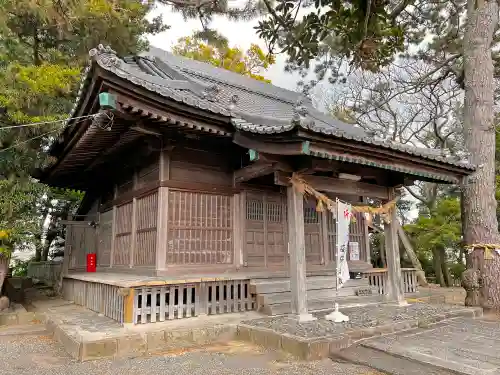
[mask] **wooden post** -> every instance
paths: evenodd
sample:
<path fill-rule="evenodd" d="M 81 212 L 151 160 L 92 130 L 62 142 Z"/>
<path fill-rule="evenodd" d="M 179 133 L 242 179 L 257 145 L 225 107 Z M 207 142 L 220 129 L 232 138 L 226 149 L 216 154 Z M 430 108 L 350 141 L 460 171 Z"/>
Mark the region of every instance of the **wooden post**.
<path fill-rule="evenodd" d="M 365 255 L 365 259 L 367 263 L 371 265 L 371 255 L 370 242 L 368 226 L 367 220 L 365 216 L 363 216 L 363 220 L 364 228 L 363 226 L 364 233 L 363 231 L 364 236 L 363 240 L 364 240 Z M 365 205 L 367 203 L 367 199 L 363 196 L 361 200 Z"/>
<path fill-rule="evenodd" d="M 168 244 L 168 214 L 169 216 L 168 207 L 168 203 L 169 187 L 160 187 L 158 190 L 158 209 L 157 228 L 156 261 L 156 271 L 162 271 L 166 269 L 167 252 Z"/>
<path fill-rule="evenodd" d="M 321 232 L 322 252 L 322 265 L 327 265 L 332 263 L 334 259 L 331 259 L 329 246 L 328 229 L 328 215 L 331 214 L 329 211 L 325 210 L 320 213 Z"/>
<path fill-rule="evenodd" d="M 402 274 L 400 263 L 399 242 L 397 231 L 398 221 L 396 209 L 393 209 L 390 214 L 390 223 L 384 223 L 385 243 L 388 276 L 387 295 L 388 299 L 402 305 L 407 304 L 404 297 Z M 388 188 L 390 199 L 396 196 L 394 188 Z"/>
<path fill-rule="evenodd" d="M 299 322 L 304 322 L 316 320 L 308 311 L 307 302 L 306 273 L 305 245 L 304 230 L 303 195 L 292 186 L 287 186 L 288 208 L 288 242 L 290 257 L 290 282 L 292 298 L 291 304 L 293 314 L 297 315 Z"/>
<path fill-rule="evenodd" d="M 133 324 L 134 322 L 134 297 L 135 291 L 133 288 L 129 288 L 131 289 L 128 289 L 128 293 L 123 299 L 124 307 L 123 312 L 124 310 L 124 318 L 123 320 L 124 324 Z"/>
<path fill-rule="evenodd" d="M 240 202 L 241 198 L 241 194 L 236 194 L 232 196 L 233 214 L 233 241 L 234 255 L 233 262 L 236 268 L 236 269 L 240 269 L 243 264 L 242 238 L 241 223 L 241 211 L 240 213 L 241 206 Z"/>
<path fill-rule="evenodd" d="M 131 243 L 129 257 L 129 267 L 132 268 L 134 264 L 134 257 L 135 251 L 137 251 L 136 247 L 137 231 L 137 198 L 133 198 L 132 207 L 132 211 L 131 238 Z"/>
<path fill-rule="evenodd" d="M 110 256 L 110 260 L 109 267 L 111 268 L 113 267 L 114 259 L 114 255 L 116 244 L 117 216 L 117 207 L 114 205 L 112 209 L 112 226 L 111 243 Z"/>
<path fill-rule="evenodd" d="M 241 261 L 243 267 L 247 267 L 248 263 L 247 262 L 246 244 L 245 240 L 246 236 L 246 214 L 247 216 L 246 209 L 247 211 L 246 204 L 246 193 L 247 192 L 243 191 L 239 194 L 240 196 L 239 202 L 240 206 L 240 233 L 241 239 L 240 237 L 241 249 L 242 253 L 241 254 Z"/>
<path fill-rule="evenodd" d="M 156 272 L 164 271 L 166 268 L 168 244 L 168 231 L 169 207 L 168 203 L 169 195 L 169 187 L 159 187 L 158 192 L 158 207 L 157 230 L 156 259 Z M 168 150 L 161 150 L 159 157 L 159 181 L 169 180 L 170 168 L 170 156 Z"/>

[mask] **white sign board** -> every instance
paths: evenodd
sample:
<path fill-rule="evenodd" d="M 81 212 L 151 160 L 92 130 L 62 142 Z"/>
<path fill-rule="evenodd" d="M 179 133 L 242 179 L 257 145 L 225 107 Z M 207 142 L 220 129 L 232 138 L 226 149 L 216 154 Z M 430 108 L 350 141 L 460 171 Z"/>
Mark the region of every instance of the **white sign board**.
<path fill-rule="evenodd" d="M 349 259 L 352 261 L 359 261 L 360 259 L 360 254 L 359 243 L 357 242 L 350 242 L 349 245 Z"/>

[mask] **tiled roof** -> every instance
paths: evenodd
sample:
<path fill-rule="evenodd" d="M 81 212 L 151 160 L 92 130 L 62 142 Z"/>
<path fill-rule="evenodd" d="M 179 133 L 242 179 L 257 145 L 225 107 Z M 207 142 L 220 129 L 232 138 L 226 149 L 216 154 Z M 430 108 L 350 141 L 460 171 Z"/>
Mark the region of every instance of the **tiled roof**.
<path fill-rule="evenodd" d="M 297 127 L 314 132 L 394 150 L 450 165 L 472 170 L 474 166 L 442 155 L 434 150 L 414 147 L 376 138 L 359 127 L 339 121 L 315 109 L 310 101 L 302 97 L 299 93 L 283 89 L 268 83 L 262 82 L 204 63 L 184 58 L 153 47 L 148 51 L 139 55 L 122 59 L 117 57 L 111 49 L 100 46 L 90 51 L 91 59 L 103 68 L 146 89 L 187 105 L 228 117 L 235 128 L 248 132 L 267 134 L 287 132 Z M 80 92 L 84 90 L 89 78 L 84 78 Z M 75 109 L 80 104 L 76 102 Z M 87 70 L 92 69 L 92 64 Z"/>

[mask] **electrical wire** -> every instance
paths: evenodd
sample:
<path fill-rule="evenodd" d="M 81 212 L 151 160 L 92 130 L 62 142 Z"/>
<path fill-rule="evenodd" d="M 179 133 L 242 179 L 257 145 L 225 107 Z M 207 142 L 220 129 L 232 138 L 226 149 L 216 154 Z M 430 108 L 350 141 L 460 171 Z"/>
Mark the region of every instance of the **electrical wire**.
<path fill-rule="evenodd" d="M 36 139 L 46 136 L 46 135 L 54 133 L 59 131 L 62 129 L 55 129 L 31 138 L 18 142 L 6 148 L 2 149 L 0 149 L 0 153 L 14 148 L 22 144 L 24 144 Z M 81 116 L 80 119 L 75 122 L 75 124 L 80 123 L 78 122 L 82 122 L 89 116 Z M 91 115 L 94 116 L 96 115 Z"/>
<path fill-rule="evenodd" d="M 23 127 L 34 126 L 50 124 L 53 124 L 66 121 L 71 120 L 85 119 L 95 117 L 98 115 L 96 114 L 91 114 L 93 115 L 88 115 L 57 120 L 41 122 L 32 123 L 17 125 L 8 126 L 0 127 L 0 130 L 7 129 L 19 128 Z"/>

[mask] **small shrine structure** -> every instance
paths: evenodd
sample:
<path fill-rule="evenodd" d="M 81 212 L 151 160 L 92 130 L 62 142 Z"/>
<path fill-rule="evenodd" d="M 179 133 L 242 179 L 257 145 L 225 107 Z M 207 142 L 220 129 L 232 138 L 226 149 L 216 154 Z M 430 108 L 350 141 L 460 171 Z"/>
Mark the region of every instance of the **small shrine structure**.
<path fill-rule="evenodd" d="M 66 298 L 125 324 L 136 324 L 255 309 L 270 314 L 291 313 L 306 317 L 310 310 L 333 307 L 335 300 L 342 304 L 384 301 L 403 301 L 404 293 L 414 291 L 416 284 L 415 271 L 401 269 L 394 204 L 399 189 L 420 180 L 442 183 L 458 183 L 475 170 L 472 166 L 434 152 L 380 139 L 356 126 L 339 121 L 313 108 L 310 101 L 293 92 L 200 62 L 189 60 L 155 48 L 136 56 L 118 57 L 111 48 L 101 46 L 90 51 L 91 60 L 85 72 L 74 108 L 63 132 L 50 149 L 54 162 L 35 176 L 51 186 L 85 191 L 85 197 L 76 216 L 68 220 L 62 289 Z M 350 240 L 355 246 L 348 263 L 352 277 L 335 297 L 336 280 L 334 276 L 336 247 L 335 219 L 328 210 L 318 209 L 318 195 L 304 193 L 304 186 L 334 200 L 338 198 L 357 207 L 350 231 Z M 387 217 L 385 225 L 387 269 L 374 269 L 371 264 L 367 216 L 375 208 L 368 208 L 367 198 Z M 96 254 L 96 272 L 85 273 L 87 254 Z"/>

